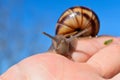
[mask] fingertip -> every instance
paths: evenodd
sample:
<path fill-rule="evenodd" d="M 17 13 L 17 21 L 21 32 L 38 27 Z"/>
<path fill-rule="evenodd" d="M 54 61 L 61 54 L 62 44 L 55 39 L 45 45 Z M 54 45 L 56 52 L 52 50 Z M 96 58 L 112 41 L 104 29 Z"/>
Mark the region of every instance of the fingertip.
<path fill-rule="evenodd" d="M 72 55 L 72 60 L 76 62 L 86 62 L 90 56 L 89 57 L 86 53 L 82 52 L 74 52 Z"/>

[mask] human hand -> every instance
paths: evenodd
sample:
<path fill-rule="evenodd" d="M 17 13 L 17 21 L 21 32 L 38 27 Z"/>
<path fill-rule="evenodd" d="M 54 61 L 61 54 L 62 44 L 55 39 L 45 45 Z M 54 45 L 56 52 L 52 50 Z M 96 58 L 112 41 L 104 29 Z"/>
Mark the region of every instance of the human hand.
<path fill-rule="evenodd" d="M 102 36 L 104 37 L 92 38 L 89 39 L 87 38 L 79 40 L 75 43 L 77 43 L 75 50 L 72 55 L 72 57 L 74 61 L 72 61 L 60 55 L 56 54 L 52 54 L 51 52 L 47 52 L 44 54 L 38 54 L 27 58 L 10 68 L 9 70 L 2 75 L 1 74 L 0 80 L 120 80 L 120 38 L 110 37 L 106 37 Z M 109 39 L 113 39 L 113 42 L 108 45 L 104 45 L 104 42 Z"/>

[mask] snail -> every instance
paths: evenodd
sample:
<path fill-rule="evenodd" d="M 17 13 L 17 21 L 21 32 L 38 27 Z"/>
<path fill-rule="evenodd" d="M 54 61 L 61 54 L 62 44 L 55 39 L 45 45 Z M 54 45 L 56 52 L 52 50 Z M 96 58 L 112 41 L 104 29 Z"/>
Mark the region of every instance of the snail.
<path fill-rule="evenodd" d="M 44 34 L 50 38 L 52 39 L 52 44 L 50 48 L 49 47 L 49 51 L 55 51 L 57 53 L 67 57 L 70 58 L 71 56 L 70 57 L 73 48 L 73 44 L 71 44 L 74 39 L 76 38 L 80 38 L 89 36 L 94 37 L 98 34 L 99 30 L 100 24 L 98 17 L 95 12 L 88 8 L 81 6 L 74 6 L 76 7 L 72 7 L 66 10 L 60 17 L 57 22 L 56 29 L 55 37 L 52 36 L 44 32 L 42 33 Z"/>

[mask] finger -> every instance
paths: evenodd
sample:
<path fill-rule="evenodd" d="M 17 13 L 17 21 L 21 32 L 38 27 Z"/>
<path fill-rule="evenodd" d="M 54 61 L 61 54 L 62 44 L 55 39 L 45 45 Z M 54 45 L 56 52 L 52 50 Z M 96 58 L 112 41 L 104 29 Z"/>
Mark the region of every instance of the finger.
<path fill-rule="evenodd" d="M 116 75 L 111 79 L 108 80 L 120 80 L 120 73 L 119 73 Z"/>
<path fill-rule="evenodd" d="M 78 40 L 77 40 L 72 43 L 74 46 L 73 46 L 75 49 L 74 53 L 71 55 L 73 60 L 76 61 L 81 62 L 85 62 L 86 61 L 93 55 L 98 51 L 103 48 L 107 46 L 107 45 L 104 44 L 105 41 L 112 39 L 114 41 L 110 44 L 114 44 L 119 42 L 120 40 L 116 39 L 118 38 L 107 36 L 101 36 L 103 37 L 91 38 L 82 38 Z"/>
<path fill-rule="evenodd" d="M 114 76 L 115 75 L 120 72 L 120 45 L 118 44 L 112 44 L 104 48 L 99 51 L 88 60 L 87 62 L 89 65 L 94 67 L 102 77 L 106 78 L 110 78 Z"/>

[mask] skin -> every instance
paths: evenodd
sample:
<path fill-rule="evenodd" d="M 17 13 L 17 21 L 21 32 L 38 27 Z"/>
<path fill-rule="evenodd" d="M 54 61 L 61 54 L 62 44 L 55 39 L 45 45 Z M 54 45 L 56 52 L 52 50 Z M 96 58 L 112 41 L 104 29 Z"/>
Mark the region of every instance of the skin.
<path fill-rule="evenodd" d="M 53 52 L 44 52 L 44 54 L 40 54 L 34 55 L 25 59 L 13 66 L 0 76 L 0 80 L 120 80 L 120 38 L 113 37 L 107 36 L 101 36 L 103 37 L 93 38 L 88 38 L 80 39 L 76 41 L 77 45 L 76 44 L 75 50 L 71 56 L 72 56 L 72 60 L 70 60 L 63 56 L 57 54 L 53 54 Z M 107 40 L 111 39 L 112 37 L 113 41 L 113 42 L 108 45 L 104 45 L 104 42 Z"/>

